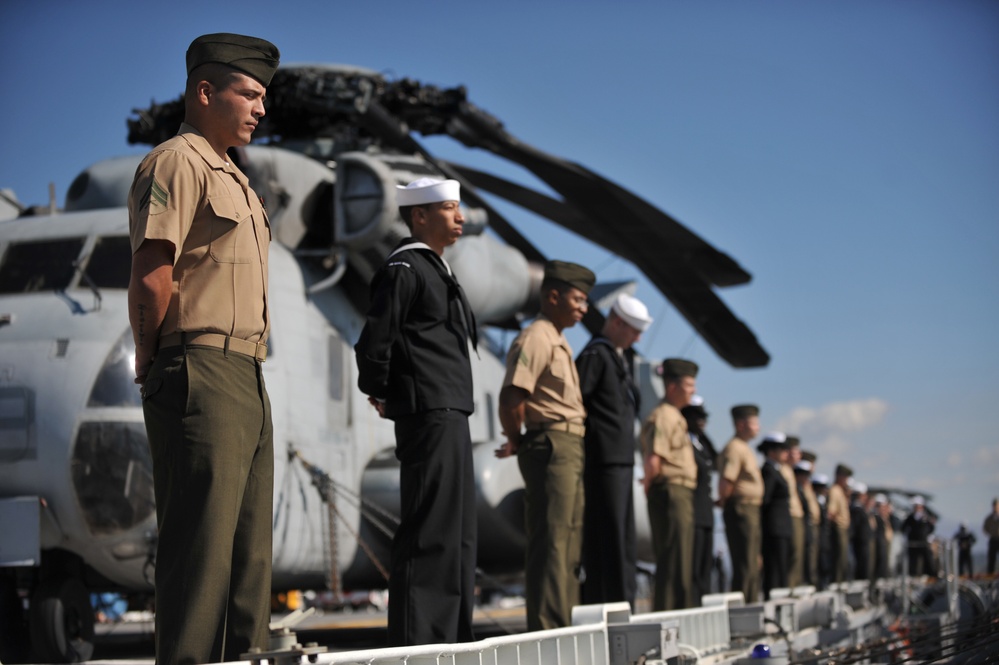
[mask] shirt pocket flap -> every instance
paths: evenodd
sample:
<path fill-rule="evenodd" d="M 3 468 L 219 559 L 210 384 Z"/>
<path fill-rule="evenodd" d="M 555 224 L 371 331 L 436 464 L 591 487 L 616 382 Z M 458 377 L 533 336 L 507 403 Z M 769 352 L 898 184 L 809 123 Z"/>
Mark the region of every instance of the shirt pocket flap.
<path fill-rule="evenodd" d="M 218 217 L 223 218 L 237 224 L 250 217 L 250 211 L 248 206 L 242 201 L 240 206 L 233 197 L 228 195 L 219 195 L 209 197 L 209 203 L 214 214 Z"/>
<path fill-rule="evenodd" d="M 252 212 L 246 201 L 224 194 L 209 197 L 209 204 L 214 215 L 211 221 L 210 242 L 210 254 L 215 261 L 222 263 L 249 263 L 257 259 L 257 246 L 252 221 Z"/>

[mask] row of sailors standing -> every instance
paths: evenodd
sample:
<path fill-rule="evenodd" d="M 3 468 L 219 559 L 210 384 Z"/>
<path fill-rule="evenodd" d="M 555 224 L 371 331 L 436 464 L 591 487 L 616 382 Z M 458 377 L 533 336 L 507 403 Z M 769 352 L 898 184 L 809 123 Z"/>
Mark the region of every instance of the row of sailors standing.
<path fill-rule="evenodd" d="M 400 463 L 401 523 L 392 542 L 388 636 L 393 645 L 471 641 L 477 547 L 473 458 L 468 416 L 474 411 L 470 349 L 477 350 L 478 326 L 469 303 L 443 252 L 464 234 L 459 181 L 420 178 L 396 190 L 400 217 L 412 235 L 399 243 L 372 280 L 369 310 L 356 346 L 358 386 L 380 416 L 395 421 L 396 455 Z M 617 298 L 603 326 L 575 360 L 564 331 L 582 320 L 597 276 L 584 265 L 550 260 L 545 266 L 539 297 L 539 315 L 510 345 L 497 409 L 505 440 L 495 451 L 497 459 L 515 457 L 525 485 L 525 600 L 529 631 L 568 625 L 573 605 L 636 600 L 636 539 L 633 509 L 634 427 L 640 404 L 631 369 L 632 347 L 652 322 L 645 305 L 624 293 Z M 644 475 L 656 560 L 655 610 L 690 607 L 711 590 L 714 515 L 710 484 L 714 470 L 720 474 L 719 495 L 734 572 L 733 587 L 755 602 L 760 590 L 759 559 L 766 552 L 765 587 L 821 580 L 824 569 L 842 580 L 847 557 L 837 548 L 839 568 L 821 565 L 830 524 L 837 524 L 837 544 L 847 543 L 841 527 L 851 524 L 850 512 L 834 487 L 828 500 L 809 483 L 810 465 L 788 476 L 793 461 L 782 461 L 783 449 L 794 450 L 793 439 L 770 437 L 761 446 L 769 458 L 763 474 L 748 444 L 759 434 L 758 408 L 747 404 L 732 409 L 735 434 L 719 457 L 703 429 L 708 414 L 693 401 L 698 367 L 687 359 L 668 359 L 661 365 L 667 394 L 641 427 Z M 241 63 L 260 84 L 268 83 L 278 60 L 276 47 L 266 64 L 245 53 L 247 37 L 207 34 L 212 48 L 188 55 L 189 72 L 200 56 Z M 999 552 L 999 526 L 986 527 L 996 546 Z M 236 42 L 236 50 L 218 46 L 220 39 Z M 802 464 L 814 464 L 815 457 L 802 454 Z"/>
<path fill-rule="evenodd" d="M 572 605 L 635 600 L 636 545 L 632 505 L 634 424 L 640 405 L 631 370 L 631 348 L 651 323 L 646 306 L 628 294 L 617 297 L 603 327 L 574 360 L 563 332 L 581 319 L 596 276 L 583 266 L 553 260 L 546 265 L 539 319 L 522 331 L 509 349 L 499 411 L 507 442 L 495 452 L 500 458 L 516 455 L 524 479 L 527 544 L 525 587 L 528 628 L 534 630 L 568 625 Z M 827 489 L 810 481 L 817 455 L 801 451 L 797 438 L 771 434 L 756 448 L 767 458 L 762 468 L 749 444 L 759 436 L 759 407 L 747 404 L 732 407 L 734 434 L 719 456 L 705 432 L 707 413 L 695 399 L 698 365 L 688 359 L 668 358 L 660 365 L 665 394 L 640 427 L 643 475 L 656 566 L 653 607 L 656 611 L 694 607 L 712 590 L 713 570 L 719 568 L 713 554 L 714 507 L 721 506 L 732 564 L 732 588 L 753 603 L 774 588 L 810 584 L 818 586 L 850 578 L 851 515 L 846 481 L 853 473 L 841 464 L 837 469 L 842 482 Z M 853 578 L 870 575 L 871 565 L 855 564 Z M 889 538 L 893 528 L 874 525 L 870 530 Z M 719 474 L 718 500 L 712 498 L 712 476 Z M 855 552 L 853 560 L 869 561 Z"/>
<path fill-rule="evenodd" d="M 371 305 L 356 346 L 358 386 L 380 416 L 395 420 L 396 456 L 400 460 L 401 524 L 393 539 L 388 620 L 389 640 L 396 645 L 473 641 L 472 619 L 477 544 L 472 447 L 468 418 L 474 409 L 470 349 L 477 349 L 478 328 L 471 308 L 443 253 L 463 235 L 458 181 L 421 178 L 396 191 L 401 216 L 412 236 L 401 241 L 371 282 Z M 564 331 L 582 320 L 596 276 L 589 268 L 562 260 L 545 264 L 539 301 L 540 315 L 511 342 L 497 409 L 505 440 L 495 451 L 497 459 L 515 457 L 525 485 L 525 596 L 529 631 L 568 625 L 574 604 L 634 601 L 636 564 L 633 504 L 634 427 L 640 399 L 631 374 L 631 348 L 651 322 L 646 305 L 622 293 L 602 327 L 575 361 Z M 710 589 L 713 516 L 710 482 L 716 456 L 694 412 L 691 427 L 680 409 L 691 405 L 698 365 L 685 359 L 668 359 L 662 364 L 666 396 L 641 427 L 647 497 L 657 563 L 655 609 L 691 607 Z M 760 547 L 760 508 L 766 495 L 761 472 L 747 445 L 758 433 L 758 408 L 734 408 L 736 435 L 720 456 L 721 498 L 738 581 L 752 601 Z M 772 567 L 775 576 L 784 566 L 779 558 Z"/>
<path fill-rule="evenodd" d="M 769 598 L 771 590 L 807 584 L 819 587 L 852 579 L 875 579 L 889 575 L 891 542 L 899 527 L 909 536 L 909 570 L 915 574 L 931 571 L 926 537 L 932 532 L 932 519 L 922 517 L 922 499 L 915 496 L 913 516 L 901 525 L 892 515 L 892 508 L 885 495 L 868 496 L 866 486 L 852 481 L 853 470 L 842 464 L 837 465 L 834 484 L 821 474 L 813 474 L 818 455 L 801 449 L 798 437 L 775 432 L 766 435 L 756 449 L 764 457 L 761 465 L 750 444 L 760 434 L 759 407 L 748 403 L 730 409 L 735 433 L 718 456 L 703 429 L 708 416 L 695 392 L 698 366 L 689 360 L 673 358 L 664 361 L 661 370 L 665 385 L 665 398 L 644 421 L 640 437 L 644 462 L 644 479 L 656 566 L 653 607 L 656 612 L 698 606 L 703 595 L 711 592 L 713 505 L 721 508 L 732 568 L 731 591 L 741 591 L 748 602 Z M 718 471 L 718 501 L 711 501 L 711 473 Z"/>

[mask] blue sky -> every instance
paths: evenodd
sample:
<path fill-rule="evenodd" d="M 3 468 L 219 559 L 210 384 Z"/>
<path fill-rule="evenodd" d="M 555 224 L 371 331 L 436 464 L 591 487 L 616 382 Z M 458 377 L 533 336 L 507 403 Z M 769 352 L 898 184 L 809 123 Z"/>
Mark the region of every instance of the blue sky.
<path fill-rule="evenodd" d="M 756 334 L 773 359 L 765 370 L 734 370 L 722 362 L 630 264 L 527 214 L 503 209 L 548 256 L 588 263 L 603 281 L 634 277 L 657 322 L 637 346 L 648 357 L 686 355 L 702 365 L 698 387 L 712 416 L 708 430 L 719 444 L 729 438 L 728 407 L 737 402 L 759 402 L 765 428 L 795 432 L 820 455 L 819 470 L 828 473 L 839 460 L 851 465 L 864 482 L 920 488 L 933 493 L 947 536 L 965 519 L 978 530 L 993 496 L 999 495 L 999 206 L 999 3 L 962 1 L 658 2 L 326 2 L 161 3 L 6 0 L 0 5 L 0 56 L 3 90 L 0 118 L 0 188 L 12 188 L 24 203 L 44 203 L 52 181 L 61 204 L 73 176 L 96 160 L 148 149 L 125 144 L 126 120 L 133 108 L 176 98 L 184 84 L 184 49 L 201 32 L 234 31 L 266 37 L 280 46 L 284 61 L 350 63 L 444 87 L 466 85 L 472 101 L 501 119 L 513 135 L 543 150 L 579 162 L 649 200 L 735 259 L 755 277 L 750 285 L 723 290 L 720 295 Z M 425 142 L 435 153 L 533 183 L 519 168 L 437 137 Z M 586 337 L 577 332 L 570 338 L 579 349 Z"/>

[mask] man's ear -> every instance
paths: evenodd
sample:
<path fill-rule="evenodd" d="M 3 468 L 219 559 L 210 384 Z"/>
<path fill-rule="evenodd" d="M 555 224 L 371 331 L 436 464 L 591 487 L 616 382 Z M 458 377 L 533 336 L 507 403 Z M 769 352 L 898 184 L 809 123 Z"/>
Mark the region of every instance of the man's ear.
<path fill-rule="evenodd" d="M 415 229 L 426 222 L 427 217 L 426 210 L 421 206 L 412 206 L 410 220 L 411 218 L 411 227 Z"/>
<path fill-rule="evenodd" d="M 205 106 L 210 102 L 211 97 L 215 92 L 212 84 L 207 80 L 200 80 L 196 87 L 196 99 L 200 105 Z"/>

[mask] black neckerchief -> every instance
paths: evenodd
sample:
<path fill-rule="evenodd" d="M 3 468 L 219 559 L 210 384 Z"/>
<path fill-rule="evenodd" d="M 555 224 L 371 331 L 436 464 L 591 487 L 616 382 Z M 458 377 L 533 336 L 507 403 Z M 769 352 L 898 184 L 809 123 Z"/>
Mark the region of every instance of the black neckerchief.
<path fill-rule="evenodd" d="M 602 335 L 596 335 L 590 341 L 584 351 L 596 345 L 601 344 L 606 345 L 611 351 L 617 366 L 619 377 L 625 381 L 629 398 L 632 403 L 636 413 L 639 411 L 640 397 L 637 387 L 634 382 L 630 369 L 622 353 L 618 353 L 617 348 L 611 343 L 609 339 Z"/>
<path fill-rule="evenodd" d="M 478 340 L 477 327 L 473 312 L 468 302 L 464 292 L 453 273 L 450 266 L 445 259 L 425 243 L 418 241 L 405 242 L 398 247 L 387 257 L 386 261 L 396 254 L 410 250 L 424 250 L 430 253 L 436 260 L 431 262 L 448 287 L 449 299 L 457 299 L 467 337 L 471 340 L 473 348 L 478 354 L 477 345 Z"/>

